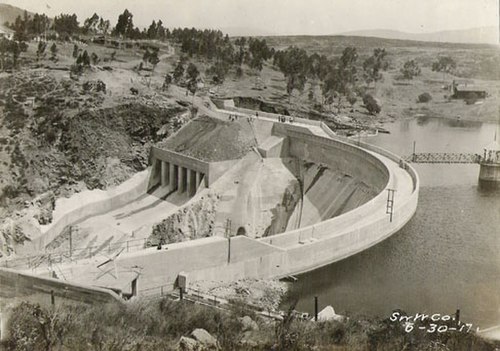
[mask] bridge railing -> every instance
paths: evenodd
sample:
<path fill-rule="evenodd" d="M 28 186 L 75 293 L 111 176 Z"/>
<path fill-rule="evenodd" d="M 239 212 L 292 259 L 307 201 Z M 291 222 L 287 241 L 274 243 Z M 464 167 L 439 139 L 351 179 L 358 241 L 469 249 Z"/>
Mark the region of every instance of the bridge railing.
<path fill-rule="evenodd" d="M 480 163 L 482 159 L 481 155 L 477 154 L 465 153 L 415 153 L 411 155 L 406 157 L 406 161 L 414 163 L 439 163 L 446 164 L 459 163 L 463 164 Z"/>

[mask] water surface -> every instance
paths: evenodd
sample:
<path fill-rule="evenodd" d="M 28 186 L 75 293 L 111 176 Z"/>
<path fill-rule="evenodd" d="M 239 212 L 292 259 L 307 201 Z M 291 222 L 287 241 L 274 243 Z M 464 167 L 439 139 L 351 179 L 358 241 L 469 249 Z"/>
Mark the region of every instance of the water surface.
<path fill-rule="evenodd" d="M 388 317 L 392 310 L 399 308 L 409 313 L 431 313 L 452 314 L 459 307 L 463 321 L 483 328 L 500 323 L 500 194 L 482 191 L 477 188 L 479 165 L 438 165 L 416 164 L 416 168 L 421 180 L 419 203 L 415 216 L 400 231 L 381 243 L 357 255 L 314 271 L 299 276 L 299 282 L 292 284 L 292 293 L 299 296 L 298 310 L 313 312 L 314 296 L 319 296 L 320 307 L 330 304 L 339 313 L 361 314 Z M 402 155 L 410 155 L 416 140 L 416 152 L 458 152 L 482 154 L 482 148 L 493 141 L 497 124 L 431 118 L 417 118 L 395 122 L 384 127 L 392 132 L 362 139 Z"/>

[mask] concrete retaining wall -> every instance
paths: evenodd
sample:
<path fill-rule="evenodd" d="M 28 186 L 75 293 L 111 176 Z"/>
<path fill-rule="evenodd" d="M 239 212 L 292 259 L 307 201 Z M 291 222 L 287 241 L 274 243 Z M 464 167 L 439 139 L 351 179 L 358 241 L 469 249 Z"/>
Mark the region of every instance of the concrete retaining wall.
<path fill-rule="evenodd" d="M 130 179 L 116 187 L 110 189 L 106 191 L 98 190 L 86 191 L 75 194 L 69 198 L 61 198 L 57 199 L 55 209 L 53 213 L 53 221 L 49 225 L 41 226 L 41 230 L 42 234 L 38 237 L 18 248 L 18 252 L 38 252 L 43 251 L 48 244 L 61 234 L 65 227 L 83 220 L 89 217 L 105 213 L 120 207 L 136 199 L 140 196 L 146 193 L 149 179 L 150 168 L 135 175 Z"/>
<path fill-rule="evenodd" d="M 181 272 L 186 272 L 224 266 L 227 262 L 228 252 L 228 243 L 227 239 L 216 237 L 211 237 L 185 242 L 167 245 L 164 250 L 159 251 L 155 247 L 134 253 L 120 256 L 116 261 L 118 265 L 126 267 L 138 266 L 141 267 L 141 274 L 138 280 L 138 290 L 142 291 L 161 286 L 166 286 L 173 288 L 177 275 Z"/>
<path fill-rule="evenodd" d="M 256 117 L 256 112 L 258 112 L 258 117 L 264 117 L 272 119 L 278 121 L 279 116 L 283 117 L 285 115 L 281 115 L 267 112 L 259 111 L 238 107 L 228 107 L 224 106 L 230 111 L 240 112 L 240 113 Z M 306 124 L 316 126 L 321 126 L 322 122 L 320 121 L 313 120 L 296 117 L 293 117 L 294 122 Z M 220 112 L 225 113 L 222 109 Z M 284 117 L 288 118 L 291 116 L 286 116 Z"/>
<path fill-rule="evenodd" d="M 338 169 L 356 179 L 361 181 L 374 188 L 379 192 L 383 190 L 387 184 L 389 179 L 389 172 L 383 163 L 375 156 L 356 146 L 345 143 L 340 141 L 297 132 L 292 130 L 287 130 L 290 140 L 290 155 L 300 159 L 328 165 L 333 169 Z"/>
<path fill-rule="evenodd" d="M 287 137 L 282 137 L 270 136 L 258 149 L 259 153 L 265 158 L 273 158 L 288 157 L 289 153 L 289 141 Z"/>
<path fill-rule="evenodd" d="M 45 295 L 49 303 L 52 290 L 56 299 L 62 298 L 62 299 L 88 303 L 120 303 L 123 301 L 117 294 L 110 290 L 101 288 L 82 285 L 50 278 L 45 278 L 4 268 L 0 268 L 0 295 L 5 298 L 26 296 L 33 295 Z"/>

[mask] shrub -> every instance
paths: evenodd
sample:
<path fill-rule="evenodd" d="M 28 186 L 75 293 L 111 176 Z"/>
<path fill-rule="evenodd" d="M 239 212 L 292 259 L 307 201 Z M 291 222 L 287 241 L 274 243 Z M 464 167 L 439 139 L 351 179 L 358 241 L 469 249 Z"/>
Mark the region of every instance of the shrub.
<path fill-rule="evenodd" d="M 365 94 L 363 98 L 363 102 L 365 106 L 369 113 L 373 115 L 377 114 L 381 112 L 381 106 L 379 101 L 370 94 Z"/>
<path fill-rule="evenodd" d="M 432 96 L 428 93 L 426 92 L 427 93 L 420 94 L 418 97 L 418 102 L 421 103 L 426 103 L 432 100 Z"/>
<path fill-rule="evenodd" d="M 10 338 L 6 341 L 10 349 L 21 350 L 47 350 L 58 349 L 62 346 L 64 338 L 72 327 L 72 322 L 73 316 L 65 311 L 51 310 L 46 309 L 37 304 L 33 304 L 28 302 L 23 302 L 13 309 L 11 318 L 8 325 Z"/>
<path fill-rule="evenodd" d="M 406 61 L 400 71 L 405 79 L 409 80 L 414 79 L 412 78 L 421 74 L 421 70 L 416 61 L 414 60 L 408 60 L 410 61 Z"/>
<path fill-rule="evenodd" d="M 9 184 L 2 189 L 2 193 L 0 196 L 0 198 L 9 198 L 11 199 L 17 197 L 19 194 L 19 190 L 16 186 Z"/>
<path fill-rule="evenodd" d="M 49 144 L 53 144 L 56 141 L 57 137 L 57 132 L 51 127 L 50 127 L 46 130 L 45 137 L 46 135 L 46 139 Z"/>

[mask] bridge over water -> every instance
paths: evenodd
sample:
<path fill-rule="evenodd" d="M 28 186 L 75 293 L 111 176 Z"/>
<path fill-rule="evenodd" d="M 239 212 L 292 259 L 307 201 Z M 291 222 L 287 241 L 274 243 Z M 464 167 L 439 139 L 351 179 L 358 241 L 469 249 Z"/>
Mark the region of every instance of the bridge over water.
<path fill-rule="evenodd" d="M 414 153 L 409 156 L 405 157 L 405 160 L 410 163 L 445 164 L 480 164 L 479 181 L 480 188 L 489 189 L 498 189 L 500 184 L 500 150 L 494 149 L 484 149 L 484 155 L 465 153 Z"/>
<path fill-rule="evenodd" d="M 451 164 L 500 164 L 500 150 L 485 150 L 483 155 L 468 153 L 413 153 L 409 156 L 406 156 L 405 159 L 407 162 L 418 163 L 428 163 Z"/>
<path fill-rule="evenodd" d="M 406 162 L 419 163 L 427 163 L 450 164 L 479 164 L 482 159 L 481 155 L 477 154 L 465 153 L 413 153 L 412 155 L 405 157 Z"/>

